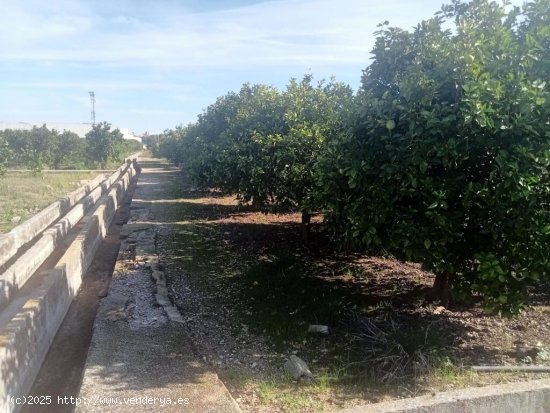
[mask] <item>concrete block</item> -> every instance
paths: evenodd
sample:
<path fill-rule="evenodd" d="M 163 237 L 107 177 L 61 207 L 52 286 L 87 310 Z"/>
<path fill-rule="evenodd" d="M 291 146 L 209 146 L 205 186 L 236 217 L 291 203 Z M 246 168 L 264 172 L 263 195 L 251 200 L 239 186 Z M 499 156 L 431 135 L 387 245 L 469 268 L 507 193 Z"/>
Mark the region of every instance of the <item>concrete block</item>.
<path fill-rule="evenodd" d="M 25 298 L 22 307 L 19 299 L 12 301 L 2 313 L 16 314 L 7 321 L 0 318 L 0 413 L 18 411 L 17 406 L 10 405 L 9 400 L 11 396 L 19 397 L 27 394 L 61 323 L 82 282 L 84 276 L 101 242 L 105 236 L 121 199 L 124 195 L 124 180 L 133 172 L 126 170 L 123 177 L 112 186 L 108 193 L 101 197 L 95 208 L 83 218 L 85 223 L 78 235 L 57 263 L 54 269 L 40 275 L 40 286 L 32 290 Z"/>
<path fill-rule="evenodd" d="M 14 233 L 17 241 L 17 248 L 19 248 L 32 240 L 49 226 L 62 216 L 62 215 L 68 211 L 68 205 L 62 202 L 58 201 L 52 204 L 16 227 L 10 232 Z"/>
<path fill-rule="evenodd" d="M 0 311 L 4 309 L 15 296 L 29 278 L 42 264 L 55 249 L 58 239 L 53 233 L 46 233 L 40 239 L 32 248 L 27 251 L 13 264 L 3 273 L 0 276 Z"/>
<path fill-rule="evenodd" d="M 81 200 L 99 186 L 111 179 L 111 183 L 102 186 L 104 192 L 110 187 L 112 182 L 120 175 L 120 171 L 118 170 L 108 178 L 103 175 L 99 175 L 85 185 L 68 194 L 63 198 L 53 203 L 26 221 L 17 226 L 8 233 L 9 237 L 4 236 L 0 237 L 0 266 L 4 264 L 17 253 L 20 248 L 34 239 L 47 228 L 66 214 Z"/>
<path fill-rule="evenodd" d="M 153 227 L 152 224 L 148 223 L 128 223 L 130 224 L 125 224 L 122 228 L 120 234 L 120 238 L 122 239 L 126 238 L 132 233 L 151 229 Z"/>
<path fill-rule="evenodd" d="M 0 366 L 2 378 L 0 382 L 0 394 L 4 396 L 0 401 L 0 413 L 18 411 L 18 406 L 9 403 L 9 395 L 17 396 L 26 394 L 30 388 L 39 370 L 43 360 L 59 326 L 63 319 L 61 311 L 63 307 L 70 305 L 70 301 L 66 302 L 61 302 L 65 296 L 66 286 L 63 285 L 64 277 L 56 271 L 52 271 L 44 280 L 42 287 L 35 290 L 17 314 L 2 330 L 0 337 Z M 22 388 L 26 389 L 25 393 L 20 392 Z"/>
<path fill-rule="evenodd" d="M 0 275 L 0 311 L 5 308 L 27 281 L 38 269 L 59 244 L 81 219 L 87 213 L 96 205 L 103 195 L 112 187 L 111 182 L 115 180 L 120 176 L 120 172 L 117 171 L 81 200 L 57 223 L 51 228 L 44 231 L 40 239 L 15 262 Z M 105 234 L 109 225 L 101 227 L 102 234 Z M 116 210 L 117 204 L 115 201 L 110 210 Z M 122 180 L 130 173 L 126 172 L 122 178 Z M 119 193 L 122 189 L 118 189 L 114 193 Z M 128 172 L 128 167 L 123 169 Z"/>
<path fill-rule="evenodd" d="M 543 413 L 550 412 L 550 379 L 529 381 L 464 389 L 439 393 L 434 396 L 424 396 L 394 401 L 354 407 L 338 411 L 338 413 L 485 413 L 489 412 L 508 413 Z"/>
<path fill-rule="evenodd" d="M 10 259 L 17 251 L 17 246 L 15 234 L 11 233 L 5 234 L 0 234 L 0 266 Z"/>

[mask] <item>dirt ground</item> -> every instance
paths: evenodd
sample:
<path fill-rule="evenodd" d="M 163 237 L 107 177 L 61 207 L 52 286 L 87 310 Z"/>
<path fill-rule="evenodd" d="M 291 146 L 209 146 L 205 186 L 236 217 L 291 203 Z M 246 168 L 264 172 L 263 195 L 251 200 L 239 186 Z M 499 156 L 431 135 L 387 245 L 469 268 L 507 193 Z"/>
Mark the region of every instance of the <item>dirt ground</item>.
<path fill-rule="evenodd" d="M 199 352 L 213 365 L 243 409 L 249 412 L 314 412 L 462 387 L 546 377 L 540 374 L 510 373 L 475 374 L 467 366 L 485 364 L 508 365 L 525 364 L 550 365 L 550 287 L 540 288 L 531 296 L 528 307 L 518 318 L 508 319 L 485 314 L 477 307 L 450 310 L 425 300 L 425 294 L 433 282 L 433 275 L 422 271 L 418 265 L 389 259 L 341 252 L 323 231 L 321 216 L 315 216 L 311 244 L 301 243 L 298 214 L 266 215 L 236 204 L 233 198 L 214 192 L 198 192 L 183 175 L 173 184 L 170 202 L 165 205 L 165 218 L 171 233 L 160 240 L 163 264 L 170 283 L 171 296 L 180 309 Z M 297 383 L 285 377 L 282 366 L 290 354 L 296 354 L 308 363 L 316 379 Z M 330 331 L 328 335 L 307 333 L 310 324 L 327 325 Z"/>

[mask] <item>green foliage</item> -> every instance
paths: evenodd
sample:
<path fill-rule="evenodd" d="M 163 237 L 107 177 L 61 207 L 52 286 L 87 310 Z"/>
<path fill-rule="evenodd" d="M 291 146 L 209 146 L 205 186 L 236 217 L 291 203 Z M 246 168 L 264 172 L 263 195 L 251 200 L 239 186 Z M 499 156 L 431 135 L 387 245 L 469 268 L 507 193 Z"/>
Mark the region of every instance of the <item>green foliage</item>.
<path fill-rule="evenodd" d="M 7 129 L 7 130 L 0 131 L 0 136 L 6 144 L 10 152 L 11 157 L 6 159 L 6 167 L 12 167 L 16 166 L 25 167 L 27 166 L 27 147 L 29 143 L 29 131 Z"/>
<path fill-rule="evenodd" d="M 160 141 L 163 136 L 162 134 L 156 134 L 150 135 L 152 134 L 145 133 L 143 137 L 142 138 L 143 145 L 144 145 L 152 152 L 154 156 L 161 156 L 159 152 L 159 147 Z"/>
<path fill-rule="evenodd" d="M 251 202 L 267 212 L 300 211 L 307 213 L 314 207 L 314 189 L 313 166 L 317 156 L 327 140 L 341 127 L 343 115 L 352 103 L 352 92 L 349 87 L 331 80 L 313 85 L 312 75 L 307 75 L 300 81 L 292 79 L 283 93 L 271 86 L 244 84 L 238 94 L 230 93 L 220 98 L 201 115 L 196 123 L 166 133 L 160 144 L 160 153 L 183 165 L 191 172 L 197 183 L 205 187 L 216 187 L 236 195 L 243 202 Z"/>
<path fill-rule="evenodd" d="M 45 165 L 49 164 L 52 158 L 53 153 L 52 148 L 49 144 L 55 133 L 47 129 L 45 125 L 44 125 L 38 129 L 35 125 L 29 135 L 28 143 L 26 147 L 27 164 L 29 168 L 35 171 L 41 171 Z"/>
<path fill-rule="evenodd" d="M 1 177 L 5 174 L 7 165 L 8 165 L 8 160 L 11 155 L 11 152 L 5 139 L 1 135 L 0 138 L 0 177 Z"/>
<path fill-rule="evenodd" d="M 389 253 L 401 258 L 421 262 L 425 268 L 449 277 L 456 295 L 464 300 L 480 295 L 489 310 L 513 313 L 521 309 L 523 293 L 527 286 L 548 275 L 550 222 L 549 208 L 550 124 L 550 102 L 548 78 L 550 59 L 550 2 L 539 0 L 509 12 L 494 2 L 475 0 L 467 4 L 456 1 L 433 18 L 420 24 L 411 32 L 389 27 L 381 27 L 373 52 L 374 61 L 364 72 L 361 89 L 357 97 L 357 115 L 350 132 L 341 134 L 331 144 L 318 163 L 317 176 L 327 221 L 337 236 L 347 244 Z M 456 23 L 453 31 L 444 29 L 450 22 Z"/>
<path fill-rule="evenodd" d="M 77 169 L 94 168 L 97 161 L 101 162 L 101 158 L 89 157 L 89 153 L 93 152 L 102 156 L 101 151 L 107 151 L 107 157 L 103 167 L 110 161 L 118 164 L 123 161 L 125 155 L 141 150 L 141 143 L 133 140 L 123 140 L 121 134 L 116 131 L 110 132 L 108 124 L 95 125 L 102 135 L 99 140 L 89 140 L 80 138 L 74 133 L 67 131 L 60 133 L 55 130 L 50 130 L 44 125 L 39 128 L 35 127 L 31 130 L 6 130 L 0 131 L 0 170 L 8 168 L 26 168 L 38 171 L 46 168 L 55 169 Z"/>
<path fill-rule="evenodd" d="M 22 165 L 35 171 L 39 171 L 49 164 L 52 158 L 53 149 L 50 145 L 57 132 L 48 130 L 44 124 L 41 128 L 35 127 L 30 131 L 24 130 L 9 130 L 1 131 L 0 133 L 12 156 L 13 157 L 6 162 L 7 166 Z"/>
<path fill-rule="evenodd" d="M 126 156 L 139 151 L 143 149 L 143 146 L 141 142 L 131 139 L 119 139 L 117 138 L 115 142 L 114 153 L 113 157 L 111 159 L 114 163 L 119 164 L 123 162 Z"/>
<path fill-rule="evenodd" d="M 102 169 L 105 169 L 109 161 L 120 161 L 122 149 L 123 136 L 118 129 L 111 131 L 111 126 L 107 122 L 104 122 L 93 125 L 92 130 L 86 134 L 87 152 L 90 162 L 95 163 L 99 163 Z"/>
<path fill-rule="evenodd" d="M 74 133 L 69 131 L 65 131 L 60 134 L 54 133 L 52 138 L 50 147 L 51 149 L 51 165 L 53 169 L 62 169 L 63 165 L 72 166 L 72 169 L 78 169 L 79 162 L 82 165 L 86 155 L 86 141 L 82 139 Z"/>
<path fill-rule="evenodd" d="M 342 244 L 422 263 L 452 287 L 454 297 L 467 301 L 480 297 L 488 310 L 514 314 L 521 309 L 526 287 L 548 277 L 550 229 L 549 193 L 550 139 L 550 1 L 536 0 L 525 4 L 522 9 L 486 0 L 474 0 L 467 4 L 456 0 L 411 31 L 380 24 L 371 65 L 364 71 L 360 90 L 354 97 L 349 87 L 333 81 L 314 85 L 309 74 L 300 81 L 292 80 L 284 91 L 265 85 L 244 85 L 238 93 L 227 93 L 204 111 L 195 123 L 167 132 L 157 139 L 155 150 L 187 169 L 201 187 L 215 187 L 236 195 L 243 202 L 251 202 L 267 212 L 301 211 L 306 224 L 312 211 L 323 209 L 327 225 Z"/>
<path fill-rule="evenodd" d="M 188 129 L 178 125 L 174 130 L 168 130 L 159 136 L 157 143 L 152 146 L 154 156 L 160 156 L 168 159 L 178 165 L 182 162 L 184 158 L 188 158 L 190 151 L 186 151 L 182 148 L 185 146 L 187 147 L 192 144 L 191 139 L 186 140 L 185 145 L 183 140 L 187 137 Z M 193 159 L 187 159 L 190 161 Z"/>

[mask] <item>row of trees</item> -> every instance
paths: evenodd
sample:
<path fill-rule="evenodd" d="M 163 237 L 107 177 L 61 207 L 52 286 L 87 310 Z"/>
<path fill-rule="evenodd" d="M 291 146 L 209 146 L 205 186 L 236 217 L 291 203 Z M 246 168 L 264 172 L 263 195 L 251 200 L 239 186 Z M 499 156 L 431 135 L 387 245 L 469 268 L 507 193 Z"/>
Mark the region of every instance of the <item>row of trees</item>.
<path fill-rule="evenodd" d="M 161 154 L 184 164 L 198 184 L 204 187 L 216 187 L 237 195 L 241 202 L 250 202 L 266 212 L 301 211 L 304 225 L 304 237 L 306 237 L 312 210 L 317 208 L 314 198 L 314 164 L 327 139 L 338 130 L 345 112 L 351 110 L 352 90 L 346 85 L 333 81 L 313 85 L 312 75 L 307 75 L 300 81 L 292 80 L 283 92 L 266 85 L 244 85 L 238 93 L 231 93 L 219 99 L 202 114 L 197 123 L 169 132 L 161 144 Z"/>
<path fill-rule="evenodd" d="M 549 276 L 550 206 L 550 0 L 535 0 L 518 9 L 486 0 L 474 0 L 467 4 L 455 0 L 432 18 L 419 24 L 412 32 L 381 24 L 373 52 L 373 63 L 364 71 L 360 90 L 354 95 L 349 87 L 333 80 L 314 84 L 309 74 L 300 81 L 292 80 L 283 92 L 266 85 L 244 85 L 238 93 L 229 93 L 207 108 L 195 123 L 164 133 L 158 151 L 187 169 L 200 186 L 220 188 L 268 212 L 301 211 L 306 232 L 311 212 L 322 211 L 327 225 L 341 244 L 418 262 L 437 275 L 434 291 L 447 301 L 449 292 L 464 301 L 481 296 L 487 309 L 512 313 L 520 310 L 527 287 Z"/>
<path fill-rule="evenodd" d="M 45 125 L 28 130 L 6 130 L 0 131 L 0 173 L 7 168 L 26 168 L 38 171 L 46 168 L 53 169 L 73 169 L 94 168 L 98 167 L 105 168 L 112 162 L 120 163 L 125 156 L 140 149 L 141 143 L 134 141 L 124 140 L 122 135 L 118 129 L 111 130 L 110 125 L 105 122 L 93 126 L 93 127 L 84 140 L 74 133 L 69 131 L 60 132 L 48 129 Z"/>

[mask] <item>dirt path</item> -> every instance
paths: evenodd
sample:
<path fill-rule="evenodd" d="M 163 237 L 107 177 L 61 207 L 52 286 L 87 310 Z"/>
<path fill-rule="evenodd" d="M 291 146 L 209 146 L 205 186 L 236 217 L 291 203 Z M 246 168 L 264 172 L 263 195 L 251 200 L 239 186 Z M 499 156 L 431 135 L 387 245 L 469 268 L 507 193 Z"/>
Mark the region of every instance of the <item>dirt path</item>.
<path fill-rule="evenodd" d="M 165 289 L 158 281 L 162 274 L 162 264 L 158 262 L 157 240 L 172 231 L 172 226 L 163 221 L 160 212 L 166 204 L 173 203 L 168 188 L 170 183 L 178 177 L 179 171 L 155 160 L 144 160 L 140 177 L 131 206 L 129 225 L 121 229 L 124 237 L 107 297 L 101 300 L 94 326 L 94 330 L 79 396 L 82 404 L 75 409 L 79 412 L 155 412 L 161 409 L 166 412 L 235 413 L 240 411 L 227 390 L 216 374 L 195 352 L 187 332 L 176 316 L 166 311 L 170 304 L 164 298 Z"/>

